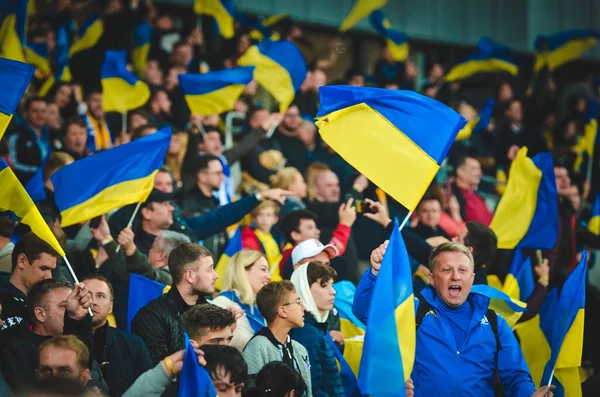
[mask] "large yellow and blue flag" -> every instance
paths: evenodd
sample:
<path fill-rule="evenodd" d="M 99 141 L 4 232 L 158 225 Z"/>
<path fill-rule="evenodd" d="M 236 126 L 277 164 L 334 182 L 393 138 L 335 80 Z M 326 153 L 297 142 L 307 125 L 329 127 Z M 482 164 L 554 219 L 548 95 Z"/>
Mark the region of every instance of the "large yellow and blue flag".
<path fill-rule="evenodd" d="M 551 356 L 545 368 L 542 383 L 547 384 L 554 374 L 564 389 L 567 396 L 581 396 L 581 384 L 583 380 L 580 375 L 579 367 L 581 366 L 584 329 L 586 280 L 587 251 L 583 251 L 579 265 L 573 270 L 563 285 L 553 317 L 551 334 L 549 338 L 551 350 Z"/>
<path fill-rule="evenodd" d="M 319 89 L 320 105 L 316 123 L 322 138 L 330 147 L 361 173 L 391 196 L 410 212 L 414 210 L 437 172 L 459 130 L 464 126 L 465 120 L 455 111 L 438 101 L 413 92 L 364 87 L 342 86 L 324 86 Z"/>
<path fill-rule="evenodd" d="M 522 250 L 517 248 L 514 252 L 511 264 L 503 286 L 503 291 L 513 299 L 525 302 L 527 301 L 533 292 L 535 285 L 533 274 L 531 261 L 529 257 L 523 259 Z"/>
<path fill-rule="evenodd" d="M 127 310 L 127 328 L 128 332 L 131 332 L 131 323 L 138 311 L 145 306 L 151 301 L 159 297 L 170 289 L 170 287 L 164 284 L 137 274 L 131 273 L 129 283 L 129 290 Z"/>
<path fill-rule="evenodd" d="M 369 314 L 358 378 L 358 384 L 362 394 L 381 397 L 390 396 L 405 396 L 405 383 L 409 378 L 413 368 L 416 346 L 415 302 L 412 281 L 412 273 L 406 248 L 399 229 L 399 225 L 396 218 L 387 250 L 382 261 L 381 268 L 373 293 L 370 304 Z"/>
<path fill-rule="evenodd" d="M 184 334 L 185 344 L 185 349 L 182 369 L 179 382 L 178 396 L 183 397 L 217 397 L 217 393 L 215 389 L 210 375 L 206 369 L 198 363 L 198 357 L 191 342 L 186 334 Z"/>
<path fill-rule="evenodd" d="M 301 52 L 295 44 L 287 40 L 275 41 L 265 40 L 260 44 L 250 47 L 238 61 L 238 65 L 243 66 L 255 66 L 254 75 L 255 80 L 271 94 L 279 103 L 281 112 L 286 110 L 292 102 L 297 91 L 305 80 L 307 72 L 307 67 Z"/>
<path fill-rule="evenodd" d="M 384 16 L 383 11 L 380 9 L 372 12 L 369 18 L 372 26 L 378 33 L 385 37 L 386 41 L 387 47 L 395 61 L 400 62 L 406 61 L 410 53 L 409 40 L 407 35 L 399 31 L 391 29 L 391 24 Z"/>
<path fill-rule="evenodd" d="M 28 0 L 16 0 L 12 1 L 1 1 L 0 6 L 0 57 L 18 61 L 25 62 L 24 51 L 26 39 L 26 29 Z"/>
<path fill-rule="evenodd" d="M 94 47 L 100 40 L 104 32 L 104 26 L 99 14 L 93 12 L 83 23 L 77 33 L 77 37 L 70 48 L 69 53 L 70 57 L 80 52 Z"/>
<path fill-rule="evenodd" d="M 363 19 L 368 16 L 374 11 L 383 8 L 388 2 L 388 0 L 353 0 L 353 3 L 351 9 L 342 23 L 339 30 L 342 32 L 344 32 L 350 29 L 359 22 Z"/>
<path fill-rule="evenodd" d="M 594 154 L 595 145 L 598 138 L 598 124 L 597 120 L 598 112 L 598 103 L 594 100 L 588 101 L 588 112 L 586 122 L 584 129 L 584 135 L 580 137 L 575 149 L 577 157 L 574 163 L 574 171 L 579 172 L 584 172 L 582 166 L 584 163 L 584 159 L 587 159 L 588 163 L 592 161 Z"/>
<path fill-rule="evenodd" d="M 126 67 L 126 55 L 125 51 L 106 51 L 105 59 L 101 71 L 101 80 L 103 92 L 103 109 L 108 112 L 113 111 L 123 113 L 141 107 L 147 102 L 150 97 L 150 91 L 148 85 L 133 75 Z"/>
<path fill-rule="evenodd" d="M 192 114 L 203 115 L 219 114 L 233 109 L 234 106 L 245 87 L 253 78 L 254 67 L 241 67 L 237 68 L 227 69 L 200 74 L 192 74 L 188 73 L 179 75 L 179 82 L 189 108 Z"/>
<path fill-rule="evenodd" d="M 47 45 L 47 43 L 28 42 L 25 48 L 25 59 L 28 64 L 34 65 L 39 73 L 39 77 L 45 77 L 49 76 L 51 72 L 51 68 Z M 35 76 L 38 76 L 37 72 Z"/>
<path fill-rule="evenodd" d="M 134 47 L 132 57 L 134 71 L 139 77 L 143 76 L 145 71 L 152 38 L 152 27 L 149 23 L 144 21 L 136 26 L 134 33 Z"/>
<path fill-rule="evenodd" d="M 61 256 L 65 256 L 65 253 L 30 197 L 23 186 L 18 180 L 4 159 L 0 159 L 0 196 L 0 212 L 10 212 L 20 219 L 20 222 L 29 226 L 35 235 L 47 243 Z"/>
<path fill-rule="evenodd" d="M 55 191 L 55 202 L 61 213 L 62 219 L 61 226 L 67 226 L 88 220 L 129 204 L 144 202 L 152 190 L 154 183 L 154 175 L 162 165 L 171 137 L 171 128 L 165 128 L 155 133 L 127 144 L 116 147 L 77 161 L 60 169 L 52 177 L 52 181 Z"/>
<path fill-rule="evenodd" d="M 536 72 L 541 70 L 546 64 L 551 72 L 552 71 L 564 64 L 580 58 L 586 51 L 592 48 L 596 45 L 598 37 L 600 37 L 600 32 L 593 30 L 570 30 L 559 32 L 546 36 L 538 36 L 534 44 L 536 55 L 534 70 Z"/>
<path fill-rule="evenodd" d="M 600 235 L 600 193 L 598 193 L 595 198 L 594 202 L 592 206 L 591 217 L 588 224 L 588 230 L 596 235 Z"/>
<path fill-rule="evenodd" d="M 505 249 L 512 249 L 516 247 L 534 249 L 552 249 L 556 243 L 558 236 L 558 202 L 552 157 L 550 153 L 540 153 L 532 159 L 527 157 L 527 148 L 523 147 L 518 152 L 515 159 L 512 163 L 506 189 L 498 205 L 490 226 L 498 238 L 498 248 Z"/>
<path fill-rule="evenodd" d="M 464 128 L 457 134 L 456 141 L 468 139 L 474 134 L 487 128 L 490 122 L 494 107 L 495 101 L 490 98 L 485 103 L 481 109 L 477 117 L 472 120 L 468 121 Z"/>
<path fill-rule="evenodd" d="M 236 9 L 232 0 L 195 0 L 194 7 L 194 12 L 197 14 L 209 15 L 214 17 L 218 31 L 224 38 L 232 38 L 234 35 L 234 17 L 236 14 Z"/>
<path fill-rule="evenodd" d="M 229 263 L 231 257 L 243 249 L 241 229 L 239 226 L 229 241 L 215 268 L 215 271 L 219 276 L 215 284 L 215 290 L 222 290 L 222 285 L 226 270 Z"/>
<path fill-rule="evenodd" d="M 34 67 L 28 64 L 12 60 L 0 58 L 0 81 L 2 81 L 2 85 L 0 89 L 0 140 L 12 119 L 14 113 L 23 95 L 29 84 L 34 72 Z"/>
<path fill-rule="evenodd" d="M 443 79 L 447 82 L 452 82 L 465 79 L 479 73 L 508 73 L 514 76 L 518 75 L 518 66 L 513 52 L 507 46 L 496 43 L 491 39 L 487 37 L 483 37 L 478 44 L 478 52 L 470 55 L 461 62 L 450 69 Z"/>
<path fill-rule="evenodd" d="M 489 308 L 493 310 L 504 318 L 510 327 L 513 327 L 527 310 L 527 305 L 523 302 L 512 298 L 505 293 L 493 287 L 483 284 L 472 286 L 471 293 L 474 293 L 486 296 L 490 299 Z"/>

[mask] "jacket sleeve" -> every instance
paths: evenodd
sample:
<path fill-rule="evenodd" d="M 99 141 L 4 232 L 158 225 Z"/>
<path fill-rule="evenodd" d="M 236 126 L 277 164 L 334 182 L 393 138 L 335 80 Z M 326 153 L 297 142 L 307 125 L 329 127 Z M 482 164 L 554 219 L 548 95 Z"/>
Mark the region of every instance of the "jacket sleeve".
<path fill-rule="evenodd" d="M 342 224 L 338 224 L 338 225 L 334 231 L 332 237 L 328 243 L 335 246 L 338 250 L 338 256 L 342 256 L 346 250 L 348 242 L 351 232 L 351 228 L 347 226 Z"/>
<path fill-rule="evenodd" d="M 432 248 L 427 242 L 418 235 L 412 231 L 408 228 L 403 228 L 402 232 L 402 236 L 405 242 L 408 254 L 415 259 L 421 264 L 427 265 Z M 392 234 L 394 222 L 390 222 L 386 227 L 385 231 L 388 237 Z"/>
<path fill-rule="evenodd" d="M 243 357 L 248 366 L 248 374 L 251 375 L 256 374 L 267 364 L 272 360 L 268 358 L 266 353 L 266 349 L 262 348 L 263 343 L 262 338 L 251 340 L 246 346 L 243 351 Z M 271 343 L 266 341 L 265 343 Z"/>
<path fill-rule="evenodd" d="M 523 356 L 521 348 L 507 323 L 502 317 L 498 316 L 498 335 L 502 347 L 498 354 L 498 373 L 506 393 L 506 395 L 517 397 L 530 397 L 535 393 L 536 389 L 531 377 L 529 370 Z"/>
<path fill-rule="evenodd" d="M 226 205 L 213 209 L 206 213 L 184 219 L 185 222 L 195 234 L 198 240 L 202 240 L 222 231 L 229 226 L 238 222 L 248 213 L 257 206 L 259 202 L 254 195 L 252 195 Z"/>
<path fill-rule="evenodd" d="M 64 326 L 63 335 L 73 335 L 79 338 L 85 344 L 91 354 L 93 352 L 93 338 L 91 322 L 91 318 L 87 313 L 84 318 L 80 320 L 76 320 L 71 318 L 65 310 L 64 319 Z M 94 358 L 94 357 L 90 354 L 90 366 Z"/>
<path fill-rule="evenodd" d="M 364 324 L 367 324 L 369 306 L 376 280 L 376 276 L 371 273 L 371 269 L 369 267 L 364 273 L 356 288 L 352 309 L 353 314 Z"/>
<path fill-rule="evenodd" d="M 266 133 L 262 128 L 258 128 L 251 131 L 239 142 L 232 148 L 227 150 L 223 154 L 227 160 L 228 164 L 231 166 L 241 158 L 252 149 L 255 145 L 259 143 Z"/>
<path fill-rule="evenodd" d="M 135 344 L 135 353 L 134 368 L 134 372 L 136 379 L 144 373 L 152 368 L 152 361 L 148 350 L 142 339 L 134 335 L 131 336 L 134 338 Z"/>
<path fill-rule="evenodd" d="M 166 343 L 168 336 L 165 331 L 168 327 L 164 320 L 154 312 L 143 308 L 134 318 L 131 324 L 131 329 L 132 333 L 139 336 L 144 341 L 149 353 L 153 364 L 157 364 L 168 355 L 168 351 Z"/>
<path fill-rule="evenodd" d="M 143 373 L 123 395 L 122 397 L 137 397 L 141 396 L 148 397 L 160 397 L 168 386 L 173 383 L 173 379 L 169 378 L 160 361 L 154 368 Z"/>
<path fill-rule="evenodd" d="M 126 272 L 131 273 L 139 274 L 152 280 L 158 281 L 158 282 L 169 285 L 172 284 L 172 278 L 168 276 L 163 272 L 158 269 L 154 268 L 149 261 L 147 256 L 141 253 L 137 248 L 133 255 L 125 257 L 126 267 Z"/>

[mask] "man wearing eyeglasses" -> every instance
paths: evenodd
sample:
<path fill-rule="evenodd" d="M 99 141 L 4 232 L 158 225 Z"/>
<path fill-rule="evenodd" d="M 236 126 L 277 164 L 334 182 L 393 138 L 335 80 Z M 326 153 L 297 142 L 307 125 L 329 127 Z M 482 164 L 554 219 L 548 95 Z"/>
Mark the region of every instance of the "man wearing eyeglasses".
<path fill-rule="evenodd" d="M 308 389 L 308 397 L 312 396 L 310 365 L 307 351 L 304 346 L 290 338 L 289 333 L 293 328 L 303 328 L 305 307 L 294 286 L 289 280 L 267 284 L 258 292 L 256 300 L 259 310 L 269 325 L 256 333 L 246 346 L 243 352 L 244 359 L 248 365 L 248 375 L 257 374 L 267 363 L 274 361 L 282 361 L 300 373 Z"/>

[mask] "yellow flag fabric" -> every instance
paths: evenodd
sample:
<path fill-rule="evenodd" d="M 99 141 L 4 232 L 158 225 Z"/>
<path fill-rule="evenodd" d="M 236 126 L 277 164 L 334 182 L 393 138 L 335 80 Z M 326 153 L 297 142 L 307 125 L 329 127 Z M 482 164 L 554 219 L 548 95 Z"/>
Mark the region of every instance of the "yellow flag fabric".
<path fill-rule="evenodd" d="M 359 22 L 363 19 L 368 16 L 374 11 L 383 7 L 387 4 L 388 0 L 355 0 L 348 14 L 342 23 L 339 30 L 342 32 L 344 32 L 350 29 Z"/>
<path fill-rule="evenodd" d="M 34 234 L 47 243 L 61 256 L 65 256 L 65 253 L 52 232 L 44 220 L 42 216 L 23 186 L 18 180 L 13 172 L 4 160 L 0 158 L 0 211 L 10 211 L 20 218 L 21 222 L 29 226 Z"/>

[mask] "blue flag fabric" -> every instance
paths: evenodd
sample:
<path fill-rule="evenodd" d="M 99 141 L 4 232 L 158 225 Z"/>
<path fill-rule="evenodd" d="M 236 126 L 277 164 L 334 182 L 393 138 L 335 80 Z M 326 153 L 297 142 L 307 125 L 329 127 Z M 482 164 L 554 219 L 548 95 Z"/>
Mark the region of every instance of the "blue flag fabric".
<path fill-rule="evenodd" d="M 136 274 L 130 274 L 129 297 L 128 302 L 127 325 L 127 330 L 131 333 L 131 322 L 139 310 L 153 300 L 161 296 L 167 286 L 166 285 Z"/>
<path fill-rule="evenodd" d="M 198 357 L 187 335 L 185 335 L 186 345 L 184 356 L 183 366 L 180 377 L 178 396 L 181 397 L 217 397 L 217 393 L 212 382 L 210 375 L 206 369 L 198 363 Z"/>

